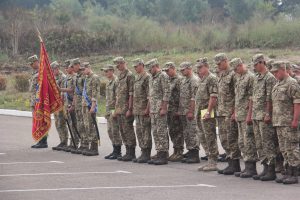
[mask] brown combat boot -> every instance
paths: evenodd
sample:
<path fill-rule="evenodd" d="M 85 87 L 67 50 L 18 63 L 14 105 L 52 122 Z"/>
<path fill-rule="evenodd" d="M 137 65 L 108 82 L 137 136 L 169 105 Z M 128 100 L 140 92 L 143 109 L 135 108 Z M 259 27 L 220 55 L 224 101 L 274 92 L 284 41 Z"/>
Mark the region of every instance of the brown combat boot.
<path fill-rule="evenodd" d="M 180 162 L 183 158 L 183 149 L 181 149 L 175 148 L 174 151 L 173 155 L 170 156 L 168 160 L 172 162 Z"/>

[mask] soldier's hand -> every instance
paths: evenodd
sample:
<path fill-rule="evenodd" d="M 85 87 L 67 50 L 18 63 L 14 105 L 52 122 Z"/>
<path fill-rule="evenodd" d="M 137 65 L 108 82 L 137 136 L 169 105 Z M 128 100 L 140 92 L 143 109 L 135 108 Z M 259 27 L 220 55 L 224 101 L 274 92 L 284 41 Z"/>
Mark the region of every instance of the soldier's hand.
<path fill-rule="evenodd" d="M 293 129 L 297 129 L 299 124 L 297 120 L 293 120 L 291 126 Z"/>
<path fill-rule="evenodd" d="M 160 112 L 160 116 L 165 116 L 167 114 L 167 110 L 165 109 L 161 109 Z"/>
<path fill-rule="evenodd" d="M 190 112 L 188 112 L 187 115 L 187 119 L 191 121 L 192 120 L 194 119 L 194 113 Z"/>
<path fill-rule="evenodd" d="M 132 111 L 130 110 L 129 109 L 126 113 L 126 117 L 128 118 L 132 116 Z"/>
<path fill-rule="evenodd" d="M 265 114 L 264 121 L 266 124 L 270 124 L 271 123 L 271 119 L 270 115 L 266 115 Z"/>
<path fill-rule="evenodd" d="M 88 111 L 92 114 L 95 113 L 95 108 L 93 107 Z"/>
<path fill-rule="evenodd" d="M 210 113 L 208 111 L 203 117 L 204 120 L 210 119 L 211 117 Z"/>

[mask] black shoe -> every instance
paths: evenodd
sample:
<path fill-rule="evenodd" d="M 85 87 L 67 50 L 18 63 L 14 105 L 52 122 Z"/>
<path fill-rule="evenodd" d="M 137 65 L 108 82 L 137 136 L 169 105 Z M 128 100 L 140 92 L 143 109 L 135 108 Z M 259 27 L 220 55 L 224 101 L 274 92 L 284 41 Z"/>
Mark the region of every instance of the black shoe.
<path fill-rule="evenodd" d="M 200 163 L 199 152 L 199 150 L 197 149 L 191 149 L 189 154 L 187 158 L 183 161 L 185 161 L 185 163 L 189 164 L 196 163 Z"/>
<path fill-rule="evenodd" d="M 52 150 L 58 150 L 63 146 L 65 146 L 65 144 L 66 143 L 62 142 L 61 143 L 54 147 L 52 147 Z"/>
<path fill-rule="evenodd" d="M 298 182 L 298 168 L 296 167 L 290 166 L 291 170 L 290 168 L 291 172 L 291 176 L 290 176 L 287 178 L 283 180 L 283 184 L 297 184 Z"/>
<path fill-rule="evenodd" d="M 44 143 L 41 142 L 37 143 L 37 144 L 32 146 L 32 148 L 48 148 L 48 144 L 43 142 Z"/>
<path fill-rule="evenodd" d="M 85 151 L 84 155 L 87 156 L 98 156 L 99 155 L 98 148 L 98 143 L 96 142 L 92 142 L 91 144 L 91 148 L 89 150 Z"/>
<path fill-rule="evenodd" d="M 227 169 L 232 167 L 232 161 L 233 160 L 229 159 L 227 161 L 228 164 L 226 168 L 218 170 L 219 175 L 220 174 L 224 174 L 224 171 L 229 170 Z"/>
<path fill-rule="evenodd" d="M 113 154 L 108 158 L 111 160 L 115 160 L 119 158 L 120 157 L 122 157 L 121 150 L 121 146 L 120 145 L 116 146 L 117 145 L 115 145 L 114 149 L 115 147 Z"/>
<path fill-rule="evenodd" d="M 244 172 L 240 174 L 240 178 L 250 178 L 254 176 L 255 175 L 257 175 L 256 164 L 256 162 L 252 162 L 246 161 L 245 164 L 245 170 Z"/>
<path fill-rule="evenodd" d="M 113 151 L 109 154 L 104 157 L 105 159 L 109 159 L 111 157 L 115 151 L 115 145 L 113 145 Z"/>
<path fill-rule="evenodd" d="M 139 163 L 147 163 L 150 159 L 151 161 L 151 156 L 150 158 L 151 152 L 151 148 L 144 148 L 146 149 L 142 149 L 142 153 L 140 157 L 138 159 L 134 159 L 133 162 L 137 161 L 135 162 Z"/>
<path fill-rule="evenodd" d="M 285 171 L 284 175 L 281 176 L 281 178 L 276 178 L 276 183 L 283 183 L 283 181 L 291 176 L 292 176 L 292 168 L 288 166 L 290 165 L 287 164 L 283 167 L 285 167 Z"/>
<path fill-rule="evenodd" d="M 261 177 L 260 178 L 261 181 L 272 181 L 276 179 L 275 164 L 272 164 L 268 165 L 268 170 L 266 174 L 267 175 L 265 175 Z"/>
<path fill-rule="evenodd" d="M 235 172 L 239 172 L 241 171 L 240 164 L 240 160 L 238 159 L 233 159 L 235 160 L 231 160 L 231 164 L 232 162 L 231 166 L 226 169 L 224 169 L 223 174 L 226 175 L 234 175 Z"/>
<path fill-rule="evenodd" d="M 168 152 L 158 152 L 158 159 L 154 161 L 153 160 L 153 164 L 158 165 L 163 165 L 168 164 Z"/>

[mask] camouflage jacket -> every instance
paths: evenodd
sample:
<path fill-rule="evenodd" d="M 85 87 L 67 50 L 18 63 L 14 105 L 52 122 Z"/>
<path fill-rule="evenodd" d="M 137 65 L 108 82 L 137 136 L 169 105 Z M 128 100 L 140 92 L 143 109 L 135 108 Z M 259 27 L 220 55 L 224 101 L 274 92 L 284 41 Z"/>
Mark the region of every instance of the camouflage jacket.
<path fill-rule="evenodd" d="M 235 110 L 236 120 L 239 121 L 245 121 L 248 113 L 249 106 L 249 101 L 252 100 L 253 90 L 253 86 L 254 76 L 255 75 L 248 71 L 246 73 L 241 75 L 237 75 L 235 87 Z"/>
<path fill-rule="evenodd" d="M 183 78 L 182 76 L 178 75 L 177 75 L 173 77 L 169 77 L 170 83 L 170 89 L 171 95 L 170 95 L 168 111 L 171 112 L 177 112 L 179 107 L 180 91 L 180 83 Z"/>
<path fill-rule="evenodd" d="M 218 89 L 217 81 L 217 77 L 211 73 L 208 74 L 208 75 L 204 77 L 199 79 L 198 90 L 197 88 L 196 99 L 196 111 L 199 112 L 200 110 L 207 109 L 208 107 L 210 97 L 217 97 Z"/>
<path fill-rule="evenodd" d="M 116 88 L 118 83 L 117 76 L 114 75 L 112 80 L 109 80 L 106 85 L 106 113 L 107 115 L 111 114 L 110 112 L 115 109 L 116 95 Z"/>
<path fill-rule="evenodd" d="M 62 87 L 63 87 L 63 84 L 66 78 L 66 75 L 61 71 L 59 71 L 59 73 L 56 77 L 55 75 L 55 79 L 57 86 Z"/>
<path fill-rule="evenodd" d="M 277 81 L 275 77 L 269 72 L 266 72 L 266 74 L 259 74 L 254 78 L 253 89 L 253 93 L 252 98 L 253 102 L 252 115 L 253 120 L 263 120 L 265 115 L 266 102 L 271 100 L 271 96 L 272 90 Z"/>
<path fill-rule="evenodd" d="M 36 94 L 38 86 L 38 71 L 36 70 L 35 69 L 32 73 L 31 78 L 29 80 L 29 84 L 30 100 L 30 105 L 31 107 L 35 106 L 36 100 Z"/>
<path fill-rule="evenodd" d="M 231 116 L 233 112 L 234 108 L 234 102 L 235 96 L 234 87 L 236 79 L 235 74 L 233 71 L 227 70 L 219 73 L 218 82 L 218 105 L 217 112 L 218 116 Z"/>
<path fill-rule="evenodd" d="M 300 77 L 295 75 L 291 76 L 291 77 L 296 80 L 299 85 L 300 85 Z"/>
<path fill-rule="evenodd" d="M 84 85 L 85 77 L 82 72 L 78 72 L 80 73 L 77 73 L 75 80 L 74 96 L 75 100 L 75 108 L 77 109 L 81 109 L 82 101 L 82 93 Z"/>
<path fill-rule="evenodd" d="M 136 115 L 144 115 L 144 112 L 147 107 L 148 101 L 147 95 L 149 92 L 149 82 L 150 76 L 148 73 L 144 72 L 143 74 L 138 74 L 135 78 L 134 86 L 133 101 L 133 114 Z"/>
<path fill-rule="evenodd" d="M 152 75 L 149 80 L 149 93 L 148 97 L 150 104 L 150 113 L 154 114 L 155 113 L 159 113 L 161 108 L 161 105 L 162 101 L 167 101 L 168 103 L 170 96 L 170 84 L 168 75 L 164 72 L 160 71 L 159 72 L 154 75 L 155 76 Z"/>
<path fill-rule="evenodd" d="M 90 75 L 86 76 L 85 83 L 86 87 L 86 91 L 87 95 L 91 102 L 92 101 L 97 101 L 98 98 L 100 94 L 100 80 L 98 76 L 96 74 L 92 73 Z M 82 99 L 82 105 L 84 106 L 88 106 L 88 103 L 86 101 L 84 97 Z"/>
<path fill-rule="evenodd" d="M 287 77 L 287 78 L 279 82 L 273 87 L 272 94 L 272 99 L 273 113 L 272 118 L 273 126 L 291 126 L 292 120 L 293 120 L 294 110 L 294 104 L 296 103 L 300 103 L 300 87 L 295 79 L 291 78 L 292 77 Z"/>
<path fill-rule="evenodd" d="M 134 83 L 134 76 L 131 71 L 130 72 L 127 68 L 125 71 L 119 74 L 118 78 L 118 82 L 116 92 L 116 100 L 115 109 L 116 113 L 120 114 L 124 114 L 128 111 L 129 107 L 129 96 L 132 95 L 133 95 Z"/>
<path fill-rule="evenodd" d="M 68 74 L 64 83 L 64 88 L 67 88 L 74 89 L 75 87 L 76 74 L 71 74 L 73 75 Z M 72 104 L 74 96 L 74 92 L 66 92 L 65 94 L 64 92 L 65 99 L 64 101 L 66 106 Z"/>
<path fill-rule="evenodd" d="M 195 100 L 196 93 L 197 91 L 199 78 L 193 74 L 191 77 L 185 77 L 181 80 L 180 87 L 180 96 L 178 112 L 179 115 L 186 115 L 189 110 L 191 100 Z"/>

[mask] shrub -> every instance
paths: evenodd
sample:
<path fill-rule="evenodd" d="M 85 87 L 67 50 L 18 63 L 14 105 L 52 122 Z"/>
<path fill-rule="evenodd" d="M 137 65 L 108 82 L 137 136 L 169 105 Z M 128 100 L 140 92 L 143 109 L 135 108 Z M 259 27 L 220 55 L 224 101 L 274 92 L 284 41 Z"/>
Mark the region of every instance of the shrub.
<path fill-rule="evenodd" d="M 18 74 L 16 75 L 15 76 L 15 89 L 17 89 L 17 91 L 22 92 L 27 92 L 29 88 L 29 82 L 30 76 L 27 74 Z"/>
<path fill-rule="evenodd" d="M 5 76 L 0 75 L 0 90 L 5 90 L 7 85 L 7 81 Z"/>

